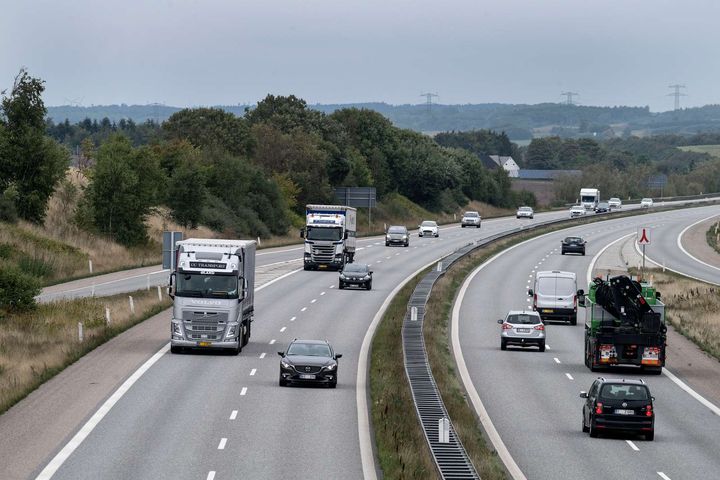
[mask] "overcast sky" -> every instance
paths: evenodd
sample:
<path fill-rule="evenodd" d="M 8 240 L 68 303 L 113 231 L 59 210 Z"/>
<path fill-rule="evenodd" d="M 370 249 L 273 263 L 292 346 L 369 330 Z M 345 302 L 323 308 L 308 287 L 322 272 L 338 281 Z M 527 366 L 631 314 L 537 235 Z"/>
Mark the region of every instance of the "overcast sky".
<path fill-rule="evenodd" d="M 576 100 L 583 105 L 649 105 L 654 112 L 673 108 L 667 85 L 678 83 L 687 85 L 684 107 L 720 102 L 720 0 L 711 0 L 359 0 L 0 0 L 0 89 L 8 88 L 21 66 L 47 81 L 46 104 L 162 103 L 179 106 L 254 103 L 269 93 L 299 95 L 310 103 L 341 103 L 378 101 L 396 104 L 424 102 L 419 93 L 438 92 L 440 103 L 532 103 L 561 101 L 560 92 L 569 90 L 580 93 Z"/>

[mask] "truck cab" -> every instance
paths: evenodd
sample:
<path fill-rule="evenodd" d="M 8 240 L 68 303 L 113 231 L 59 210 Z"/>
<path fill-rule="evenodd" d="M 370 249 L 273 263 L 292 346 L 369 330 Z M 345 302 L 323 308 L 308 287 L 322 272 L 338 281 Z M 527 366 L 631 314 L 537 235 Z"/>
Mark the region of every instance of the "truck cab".
<path fill-rule="evenodd" d="M 171 353 L 179 353 L 186 349 L 222 349 L 238 354 L 249 341 L 254 307 L 255 242 L 239 240 L 190 239 L 177 242 L 177 269 L 170 276 L 170 294 L 173 299 L 173 313 L 171 323 Z"/>
<path fill-rule="evenodd" d="M 600 200 L 600 194 L 599 189 L 593 188 L 582 188 L 580 191 L 580 204 L 587 210 L 595 210 L 596 207 Z"/>

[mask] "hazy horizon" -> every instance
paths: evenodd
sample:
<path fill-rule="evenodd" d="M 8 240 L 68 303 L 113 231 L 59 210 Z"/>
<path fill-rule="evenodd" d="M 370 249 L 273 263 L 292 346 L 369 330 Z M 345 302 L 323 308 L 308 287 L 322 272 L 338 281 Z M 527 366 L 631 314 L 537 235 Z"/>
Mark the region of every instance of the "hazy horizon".
<path fill-rule="evenodd" d="M 720 15 L 720 1 L 692 0 L 680 6 L 669 0 L 642 0 L 583 4 L 570 0 L 479 2 L 475 0 L 453 0 L 439 4 L 425 0 L 351 1 L 310 0 L 303 3 L 281 0 L 269 4 L 239 0 L 167 0 L 151 3 L 134 0 L 119 2 L 29 0 L 5 4 L 0 22 L 0 90 L 7 89 L 22 66 L 46 81 L 46 105 L 162 104 L 176 106 L 253 104 L 269 93 L 302 97 L 310 104 L 387 103 L 391 105 L 421 104 L 424 92 L 438 93 L 437 103 L 448 105 L 493 103 L 516 104 L 558 103 L 563 91 L 578 92 L 577 103 L 589 106 L 649 106 L 653 112 L 673 110 L 668 84 L 687 84 L 680 106 L 689 107 L 720 103 L 720 63 L 714 60 L 714 46 L 720 43 L 720 31 L 715 24 Z"/>

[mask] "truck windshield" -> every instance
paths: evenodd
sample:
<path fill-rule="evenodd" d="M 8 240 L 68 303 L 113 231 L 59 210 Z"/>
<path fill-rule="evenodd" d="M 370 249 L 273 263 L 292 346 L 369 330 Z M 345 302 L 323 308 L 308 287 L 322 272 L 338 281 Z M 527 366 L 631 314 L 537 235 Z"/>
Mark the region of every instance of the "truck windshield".
<path fill-rule="evenodd" d="M 596 198 L 594 195 L 590 196 L 585 195 L 587 196 L 582 196 L 581 199 L 582 202 L 590 203 L 594 203 L 596 199 Z"/>
<path fill-rule="evenodd" d="M 238 278 L 234 275 L 211 275 L 196 273 L 178 273 L 177 280 L 176 295 L 182 297 L 221 298 L 238 298 Z"/>
<path fill-rule="evenodd" d="M 308 240 L 321 241 L 337 241 L 341 240 L 342 236 L 342 228 L 338 227 L 319 227 L 307 226 L 307 232 L 306 237 Z"/>

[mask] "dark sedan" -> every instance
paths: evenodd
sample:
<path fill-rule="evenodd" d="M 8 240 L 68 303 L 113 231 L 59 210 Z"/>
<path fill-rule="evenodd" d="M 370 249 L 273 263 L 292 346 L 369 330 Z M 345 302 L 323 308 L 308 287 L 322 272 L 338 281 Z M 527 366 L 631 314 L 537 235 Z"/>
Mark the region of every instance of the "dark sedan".
<path fill-rule="evenodd" d="M 407 228 L 404 226 L 390 226 L 386 233 L 385 244 L 386 246 L 395 245 L 402 245 L 405 247 L 409 247 L 409 234 Z"/>
<path fill-rule="evenodd" d="M 351 263 L 353 264 L 346 264 L 339 276 L 339 289 L 343 289 L 349 286 L 355 286 L 369 290 L 372 288 L 372 278 L 373 272 L 369 269 L 369 265 Z"/>
<path fill-rule="evenodd" d="M 567 237 L 561 241 L 561 254 L 564 255 L 567 253 L 578 253 L 584 256 L 585 254 L 586 241 L 579 237 Z"/>
<path fill-rule="evenodd" d="M 290 344 L 286 352 L 277 352 L 281 356 L 280 365 L 279 386 L 286 386 L 291 383 L 322 384 L 334 389 L 337 384 L 338 359 L 343 355 L 336 354 L 328 342 L 321 340 L 301 340 L 295 339 Z"/>
<path fill-rule="evenodd" d="M 594 210 L 595 210 L 595 213 L 605 213 L 610 212 L 611 208 L 608 202 L 601 202 L 599 203 L 598 203 Z"/>

